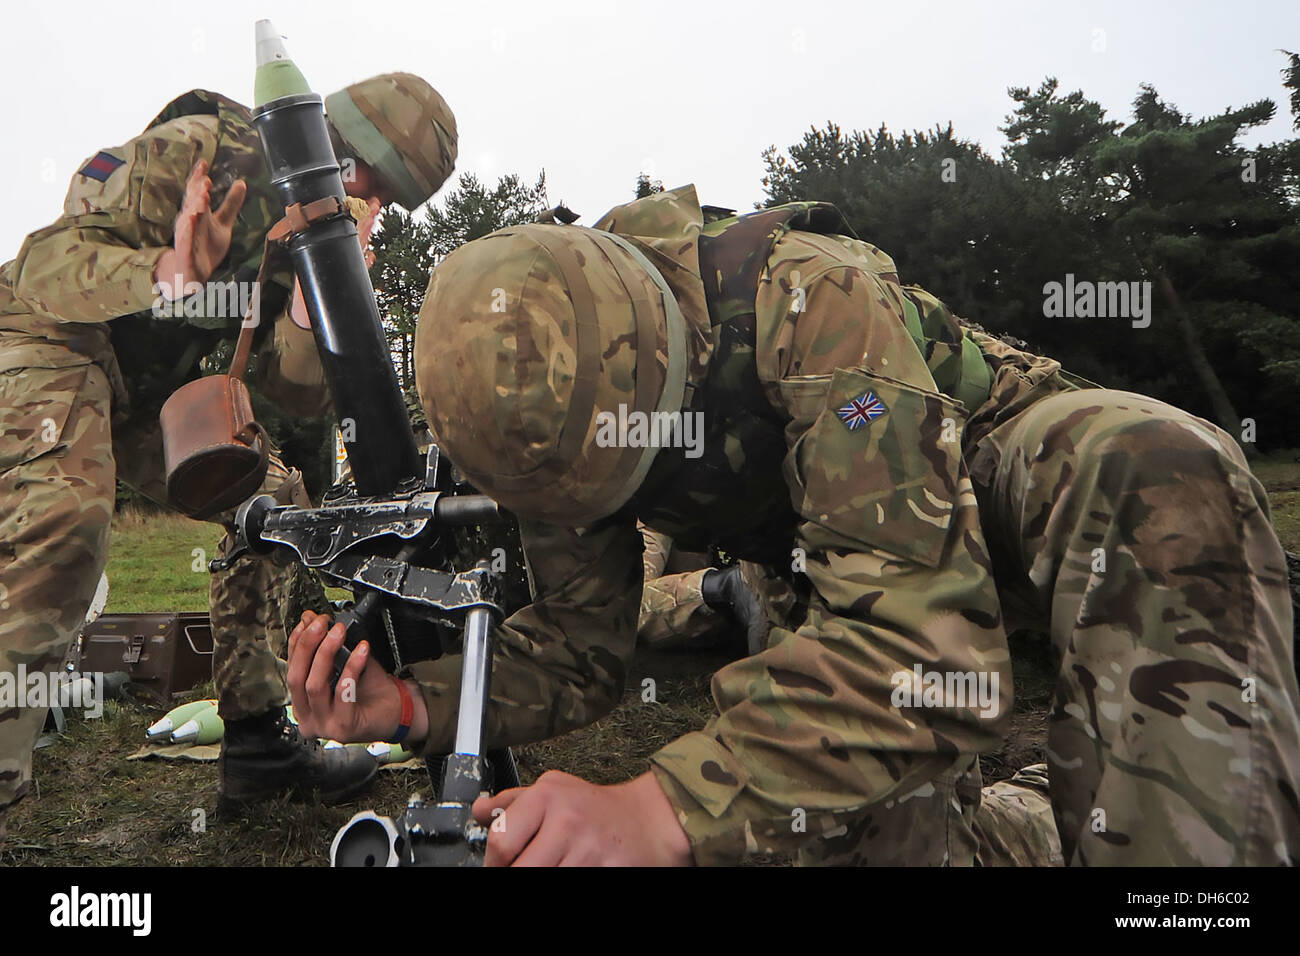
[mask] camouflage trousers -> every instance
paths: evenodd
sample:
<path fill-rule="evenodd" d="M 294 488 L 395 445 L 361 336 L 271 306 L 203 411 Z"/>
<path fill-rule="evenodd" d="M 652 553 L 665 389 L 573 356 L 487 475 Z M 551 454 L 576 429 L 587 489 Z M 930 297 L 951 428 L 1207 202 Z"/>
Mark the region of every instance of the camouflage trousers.
<path fill-rule="evenodd" d="M 639 525 L 643 542 L 643 588 L 638 622 L 637 641 L 641 645 L 660 649 L 698 647 L 700 641 L 716 638 L 731 626 L 729 620 L 705 603 L 701 589 L 703 577 L 710 570 L 708 555 L 690 555 L 698 560 L 687 562 L 694 566 L 676 573 L 669 573 L 670 562 L 675 566 L 680 563 L 681 553 L 674 550 L 672 537 Z"/>
<path fill-rule="evenodd" d="M 57 671 L 82 624 L 105 564 L 115 497 L 115 477 L 161 503 L 166 500 L 162 448 L 156 409 L 144 409 L 121 425 L 110 424 L 110 388 L 104 372 L 94 364 L 66 368 L 22 368 L 0 374 L 0 673 Z M 281 667 L 272 646 L 283 650 L 300 605 L 320 603 L 304 596 L 300 571 L 245 557 L 228 571 L 210 577 L 211 613 L 215 643 L 214 673 L 221 714 L 227 720 L 259 713 L 288 700 Z M 26 794 L 31 784 L 31 752 L 46 718 L 46 706 L 0 708 L 0 812 Z M 300 477 L 273 458 L 262 490 L 287 501 L 290 494 L 302 494 Z M 174 558 L 188 565 L 195 560 L 189 551 Z M 225 555 L 231 539 L 228 532 L 218 551 Z M 233 512 L 211 519 L 228 525 Z"/>
<path fill-rule="evenodd" d="M 1008 780 L 982 787 L 978 758 L 967 755 L 953 768 L 912 793 L 872 808 L 854 821 L 803 849 L 799 855 L 800 865 L 843 866 L 1062 866 L 1064 861 L 1049 793 L 1046 766 L 1039 764 L 1024 768 Z"/>
<path fill-rule="evenodd" d="M 1144 396 L 1108 390 L 1077 390 L 1046 397 L 993 429 L 967 452 L 1007 626 L 1040 632 L 1053 648 L 1059 673 L 1048 721 L 1046 787 L 1039 770 L 980 791 L 977 764 L 971 756 L 919 792 L 865 814 L 852 826 L 804 852 L 806 863 L 1052 863 L 1052 822 L 1062 857 L 1070 865 L 1293 865 L 1300 856 L 1300 700 L 1293 663 L 1292 616 L 1283 551 L 1270 524 L 1267 499 L 1231 436 L 1202 420 Z"/>
<path fill-rule="evenodd" d="M 640 646 L 657 650 L 698 650 L 729 644 L 744 643 L 744 635 L 730 616 L 707 606 L 702 591 L 704 577 L 712 568 L 709 554 L 679 551 L 670 536 L 639 524 L 643 542 L 643 587 L 638 620 L 637 641 Z M 787 618 L 796 601 L 793 591 L 775 572 L 752 562 L 740 561 L 742 579 L 771 623 L 777 627 Z"/>

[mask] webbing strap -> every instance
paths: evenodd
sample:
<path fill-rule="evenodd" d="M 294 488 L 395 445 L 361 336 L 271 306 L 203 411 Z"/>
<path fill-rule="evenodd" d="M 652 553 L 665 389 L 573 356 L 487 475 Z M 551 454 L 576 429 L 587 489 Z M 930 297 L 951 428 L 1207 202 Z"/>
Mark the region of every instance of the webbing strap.
<path fill-rule="evenodd" d="M 973 414 L 989 398 L 992 385 L 992 373 L 988 365 L 984 360 L 982 351 L 976 342 L 963 333 L 962 344 L 960 380 L 957 385 L 955 397 L 964 404 L 969 412 Z"/>
<path fill-rule="evenodd" d="M 908 295 L 902 294 L 904 324 L 918 351 L 923 357 L 926 353 L 925 348 L 925 338 L 922 328 L 920 315 L 916 305 Z"/>

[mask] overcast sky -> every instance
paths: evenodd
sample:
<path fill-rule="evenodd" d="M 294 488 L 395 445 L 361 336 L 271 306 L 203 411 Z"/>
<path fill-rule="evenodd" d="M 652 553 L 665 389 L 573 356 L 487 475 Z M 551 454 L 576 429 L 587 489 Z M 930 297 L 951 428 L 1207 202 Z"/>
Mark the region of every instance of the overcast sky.
<path fill-rule="evenodd" d="M 56 219 L 70 178 L 84 158 L 135 136 L 168 100 L 190 88 L 206 87 L 251 104 L 255 19 L 271 18 L 309 82 L 322 95 L 374 73 L 402 70 L 421 74 L 445 96 L 461 129 L 459 168 L 491 181 L 510 171 L 532 178 L 545 167 L 551 202 L 566 201 L 590 225 L 606 208 L 629 199 L 639 169 L 671 186 L 696 182 L 703 202 L 746 209 L 761 198 L 762 148 L 796 143 L 807 128 L 833 120 L 844 128 L 926 129 L 952 120 L 958 134 L 999 153 L 1009 85 L 1036 86 L 1047 74 L 1101 102 L 1112 118 L 1125 119 L 1140 82 L 1153 82 L 1163 97 L 1197 117 L 1268 96 L 1279 106 L 1278 117 L 1251 142 L 1286 139 L 1291 123 L 1279 74 L 1286 61 L 1277 48 L 1300 49 L 1300 4 L 1292 0 L 1261 2 L 1092 2 L 1084 3 L 858 2 L 557 2 L 283 2 L 232 0 L 209 4 L 25 2 L 5 4 L 0 72 L 0 127 L 6 134 L 0 169 L 8 201 L 0 232 L 0 261 L 13 257 L 26 233 Z"/>

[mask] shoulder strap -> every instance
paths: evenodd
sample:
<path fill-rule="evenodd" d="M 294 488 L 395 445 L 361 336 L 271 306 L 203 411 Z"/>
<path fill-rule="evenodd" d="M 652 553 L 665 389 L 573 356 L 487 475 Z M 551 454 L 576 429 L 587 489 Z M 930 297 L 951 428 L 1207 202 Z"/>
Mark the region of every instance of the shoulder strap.
<path fill-rule="evenodd" d="M 830 204 L 817 202 L 798 202 L 775 207 L 707 224 L 699 240 L 701 275 L 704 280 L 710 311 L 715 325 L 729 321 L 739 315 L 752 314 L 760 280 L 774 246 L 787 231 L 796 230 L 858 238 L 837 207 Z"/>

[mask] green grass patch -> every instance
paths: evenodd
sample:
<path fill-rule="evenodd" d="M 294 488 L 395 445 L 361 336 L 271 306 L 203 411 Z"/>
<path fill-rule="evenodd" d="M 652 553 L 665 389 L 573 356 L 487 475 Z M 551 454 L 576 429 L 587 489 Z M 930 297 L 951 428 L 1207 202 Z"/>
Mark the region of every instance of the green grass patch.
<path fill-rule="evenodd" d="M 223 532 L 218 525 L 189 519 L 176 514 L 144 512 L 128 508 L 115 515 L 112 526 L 107 568 L 110 590 L 106 613 L 129 613 L 175 611 L 207 611 L 209 607 L 209 576 L 207 564 L 214 556 Z"/>
<path fill-rule="evenodd" d="M 1295 460 L 1300 456 L 1300 449 L 1288 449 L 1274 454 L 1268 458 L 1252 464 L 1252 470 L 1265 488 L 1271 508 L 1273 525 L 1284 548 L 1290 551 L 1300 553 L 1300 461 Z"/>

